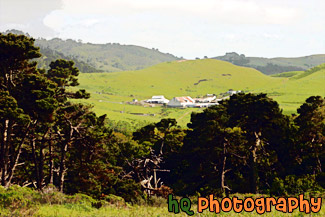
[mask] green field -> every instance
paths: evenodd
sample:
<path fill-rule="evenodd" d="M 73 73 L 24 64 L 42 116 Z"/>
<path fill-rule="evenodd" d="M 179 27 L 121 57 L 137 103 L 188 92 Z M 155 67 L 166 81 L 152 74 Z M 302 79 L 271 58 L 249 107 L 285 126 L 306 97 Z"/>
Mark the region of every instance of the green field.
<path fill-rule="evenodd" d="M 276 74 L 271 75 L 271 77 L 280 77 L 291 78 L 296 76 L 302 73 L 304 73 L 304 71 L 290 71 L 288 72 L 284 72 Z"/>
<path fill-rule="evenodd" d="M 88 73 L 80 74 L 79 78 L 80 84 L 79 88 L 85 89 L 91 93 L 91 98 L 82 102 L 86 102 L 93 105 L 95 110 L 99 114 L 107 114 L 110 119 L 132 122 L 142 121 L 149 122 L 158 121 L 162 118 L 170 117 L 175 118 L 181 125 L 185 126 L 189 121 L 191 112 L 198 109 L 172 109 L 160 107 L 147 107 L 125 104 L 133 99 L 144 100 L 149 98 L 153 95 L 163 95 L 169 99 L 176 96 L 185 96 L 198 97 L 207 94 L 218 94 L 223 93 L 230 89 L 239 90 L 256 93 L 264 92 L 277 101 L 286 114 L 295 113 L 297 108 L 311 95 L 325 95 L 325 68 L 323 67 L 317 70 L 294 74 L 295 80 L 288 76 L 280 77 L 273 77 L 265 75 L 255 69 L 237 66 L 227 62 L 211 59 L 200 60 L 178 61 L 162 63 L 142 70 L 107 73 Z M 144 113 L 146 116 L 135 115 L 130 113 Z"/>

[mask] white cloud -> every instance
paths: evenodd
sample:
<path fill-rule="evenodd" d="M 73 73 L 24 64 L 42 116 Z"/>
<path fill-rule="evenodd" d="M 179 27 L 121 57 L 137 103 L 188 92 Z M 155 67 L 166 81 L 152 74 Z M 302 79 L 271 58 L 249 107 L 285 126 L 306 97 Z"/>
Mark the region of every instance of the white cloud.
<path fill-rule="evenodd" d="M 53 35 L 48 29 L 54 30 L 56 37 L 80 39 L 86 42 L 100 43 L 115 42 L 123 44 L 133 44 L 147 47 L 151 47 L 180 56 L 190 57 L 203 56 L 216 56 L 228 51 L 238 51 L 248 55 L 265 56 L 295 56 L 302 55 L 313 50 L 317 53 L 324 49 L 325 17 L 323 10 L 325 6 L 325 0 L 215 0 L 93 0 L 62 0 L 59 8 L 53 6 L 51 12 L 41 13 L 38 19 L 49 29 L 39 27 L 41 33 L 47 31 Z M 24 24 L 24 30 L 35 30 L 39 24 L 27 22 L 22 23 L 12 22 L 5 25 L 0 23 L 0 29 L 10 25 Z M 12 9 L 6 10 L 6 20 L 16 21 L 13 5 Z M 18 4 L 20 0 L 5 0 Z M 20 19 L 25 16 L 22 11 Z M 310 44 L 310 47 L 300 46 Z M 31 0 L 36 3 L 40 0 Z M 29 11 L 25 11 L 26 17 Z M 308 43 L 311 39 L 314 43 Z"/>
<path fill-rule="evenodd" d="M 278 25 L 296 23 L 300 16 L 300 10 L 291 6 L 283 6 L 280 4 L 271 4 L 266 2 L 262 3 L 260 1 L 246 0 L 203 0 L 199 1 L 195 0 L 166 0 L 162 1 L 146 0 L 118 0 L 94 0 L 90 1 L 86 0 L 63 0 L 63 5 L 62 12 L 71 16 L 96 15 L 107 16 L 118 15 L 129 16 L 146 13 L 148 12 L 158 14 L 163 17 L 166 16 L 174 16 L 176 19 L 182 17 L 190 17 L 200 19 L 204 19 L 219 23 L 242 24 L 280 24 Z"/>

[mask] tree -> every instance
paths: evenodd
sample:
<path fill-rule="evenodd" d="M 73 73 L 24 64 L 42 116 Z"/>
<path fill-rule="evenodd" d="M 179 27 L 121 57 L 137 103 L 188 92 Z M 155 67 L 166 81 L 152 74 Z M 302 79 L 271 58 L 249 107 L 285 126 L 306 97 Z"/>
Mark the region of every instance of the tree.
<path fill-rule="evenodd" d="M 52 99 L 53 91 L 49 81 L 46 80 L 36 67 L 36 63 L 30 61 L 40 56 L 39 49 L 34 46 L 34 40 L 22 35 L 18 36 L 13 34 L 4 35 L 0 34 L 0 87 L 2 102 L 0 109 L 4 112 L 1 125 L 1 152 L 0 156 L 1 166 L 1 184 L 5 186 L 9 186 L 13 178 L 15 169 L 19 163 L 19 159 L 21 154 L 22 149 L 27 141 L 32 135 L 31 133 L 35 128 L 38 121 L 47 119 L 54 110 L 55 104 Z M 12 103 L 5 105 L 7 100 Z M 8 114 L 8 109 L 11 110 Z"/>
<path fill-rule="evenodd" d="M 258 187 L 268 185 L 268 180 L 272 178 L 272 172 L 278 161 L 276 157 L 276 148 L 278 144 L 274 137 L 280 132 L 286 120 L 281 111 L 277 103 L 263 94 L 246 94 L 240 93 L 232 96 L 227 100 L 220 102 L 220 105 L 208 108 L 202 113 L 192 114 L 189 126 L 190 130 L 185 140 L 182 152 L 185 153 L 183 157 L 184 172 L 183 185 L 187 189 L 186 191 L 194 192 L 198 189 L 203 192 L 214 191 L 219 188 L 223 194 L 227 188 L 236 191 L 257 193 Z M 189 184 L 187 180 L 192 180 Z M 227 181 L 230 185 L 225 185 Z M 226 173 L 229 178 L 226 178 Z"/>
<path fill-rule="evenodd" d="M 136 159 L 128 164 L 132 167 L 138 181 L 142 183 L 144 188 L 150 191 L 151 190 L 157 189 L 159 185 L 162 186 L 163 180 L 168 182 L 168 176 L 163 174 L 170 171 L 175 161 L 175 153 L 178 153 L 182 145 L 182 142 L 185 135 L 184 131 L 178 126 L 175 119 L 162 119 L 160 122 L 148 125 L 144 127 L 133 133 L 133 139 L 141 145 L 148 148 L 148 154 L 137 159 Z M 150 183 L 153 177 L 153 185 Z M 160 178 L 156 175 L 160 175 Z"/>
<path fill-rule="evenodd" d="M 298 127 L 298 141 L 300 145 L 302 161 L 301 163 L 308 172 L 314 174 L 318 174 L 324 172 L 325 149 L 324 145 L 325 141 L 325 99 L 320 96 L 310 96 L 306 101 L 297 111 L 298 111 L 299 116 L 296 117 L 295 122 Z"/>
<path fill-rule="evenodd" d="M 251 193 L 258 193 L 258 187 L 259 178 L 258 169 L 258 164 L 266 163 L 268 164 L 273 162 L 263 162 L 263 157 L 264 157 L 271 153 L 266 153 L 267 147 L 271 147 L 276 144 L 270 144 L 272 138 L 277 136 L 276 133 L 282 127 L 281 123 L 284 118 L 284 116 L 277 102 L 267 97 L 266 94 L 247 94 L 239 93 L 241 94 L 236 94 L 231 97 L 228 103 L 228 113 L 230 116 L 230 125 L 239 127 L 244 131 L 247 142 L 247 147 L 250 151 L 249 160 L 250 176 L 249 174 L 250 190 Z M 264 165 L 266 166 L 264 174 L 269 171 L 271 165 Z"/>
<path fill-rule="evenodd" d="M 224 101 L 221 105 L 206 109 L 201 113 L 193 113 L 191 117 L 191 123 L 187 125 L 190 129 L 187 134 L 182 149 L 179 154 L 180 164 L 177 168 L 180 168 L 178 180 L 181 182 L 176 183 L 175 187 L 181 189 L 180 194 L 192 194 L 198 191 L 205 194 L 211 193 L 215 193 L 221 196 L 230 191 L 234 187 L 226 184 L 232 179 L 227 179 L 227 175 L 236 176 L 237 172 L 246 164 L 246 150 L 244 146 L 243 133 L 239 127 L 229 127 L 229 116 L 227 113 L 227 105 Z"/>
<path fill-rule="evenodd" d="M 97 117 L 95 113 L 91 111 L 91 107 L 78 103 L 74 103 L 69 99 L 87 99 L 90 95 L 84 90 L 77 90 L 79 70 L 75 67 L 73 62 L 60 59 L 50 63 L 49 70 L 37 69 L 36 63 L 31 60 L 40 56 L 38 48 L 34 46 L 34 40 L 24 36 L 19 36 L 11 34 L 5 35 L 0 34 L 0 146 L 0 181 L 3 186 L 8 187 L 13 183 L 25 186 L 33 186 L 42 191 L 46 185 L 52 184 L 58 187 L 60 191 L 71 193 L 83 192 L 99 198 L 103 194 L 115 194 L 125 197 L 129 202 L 139 194 L 139 185 L 127 176 L 121 159 L 125 160 L 120 151 L 130 149 L 118 141 L 115 134 L 107 127 L 106 116 Z M 131 145 L 137 144 L 129 138 Z M 144 154 L 138 151 L 137 156 Z M 17 168 L 20 164 L 25 166 Z"/>

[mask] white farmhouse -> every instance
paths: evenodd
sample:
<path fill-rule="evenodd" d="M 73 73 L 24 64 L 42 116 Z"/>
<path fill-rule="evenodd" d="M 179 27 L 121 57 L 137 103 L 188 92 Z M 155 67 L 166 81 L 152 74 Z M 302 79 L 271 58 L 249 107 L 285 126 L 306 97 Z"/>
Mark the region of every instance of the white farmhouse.
<path fill-rule="evenodd" d="M 210 96 L 203 98 L 198 98 L 194 100 L 198 103 L 210 103 L 215 100 L 216 100 L 216 96 Z"/>
<path fill-rule="evenodd" d="M 187 96 L 182 96 L 184 97 L 175 97 L 171 100 L 169 102 L 167 105 L 169 107 L 194 107 L 195 105 L 195 99 L 194 101 L 191 97 Z"/>
<path fill-rule="evenodd" d="M 167 99 L 162 95 L 158 96 L 152 96 L 152 98 L 145 101 L 148 103 L 162 104 L 166 104 L 170 101 Z"/>
<path fill-rule="evenodd" d="M 240 91 L 236 91 L 232 89 L 230 89 L 225 93 L 231 95 L 236 94 L 241 92 L 243 91 L 238 90 Z"/>

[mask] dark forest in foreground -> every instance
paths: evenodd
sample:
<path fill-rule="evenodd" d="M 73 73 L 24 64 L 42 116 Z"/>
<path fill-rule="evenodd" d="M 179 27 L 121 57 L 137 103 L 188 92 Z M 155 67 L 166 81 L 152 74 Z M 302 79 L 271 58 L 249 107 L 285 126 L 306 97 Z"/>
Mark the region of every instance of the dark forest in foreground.
<path fill-rule="evenodd" d="M 98 199 L 106 195 L 115 195 L 123 197 L 127 201 L 134 202 L 150 193 L 160 196 L 173 192 L 178 195 L 213 194 L 221 196 L 231 193 L 264 193 L 272 195 L 294 195 L 305 192 L 318 193 L 324 192 L 325 184 L 324 162 L 325 158 L 325 99 L 320 96 L 310 96 L 300 108 L 295 116 L 284 115 L 277 102 L 269 98 L 264 94 L 236 94 L 214 107 L 208 108 L 201 113 L 193 113 L 187 130 L 179 127 L 174 119 L 162 119 L 160 122 L 148 125 L 134 132 L 120 132 L 112 130 L 105 115 L 98 117 L 87 104 L 74 103 L 69 99 L 82 99 L 89 98 L 89 94 L 84 90 L 72 91 L 72 87 L 78 86 L 78 70 L 71 61 L 61 59 L 51 62 L 48 70 L 38 69 L 35 62 L 31 61 L 41 56 L 38 48 L 34 46 L 34 40 L 22 35 L 0 34 L 0 175 L 1 185 L 7 188 L 14 184 L 34 188 L 42 191 L 50 186 L 54 186 L 60 191 L 68 194 L 83 193 Z"/>

